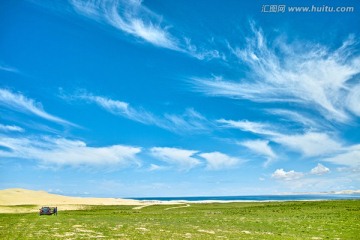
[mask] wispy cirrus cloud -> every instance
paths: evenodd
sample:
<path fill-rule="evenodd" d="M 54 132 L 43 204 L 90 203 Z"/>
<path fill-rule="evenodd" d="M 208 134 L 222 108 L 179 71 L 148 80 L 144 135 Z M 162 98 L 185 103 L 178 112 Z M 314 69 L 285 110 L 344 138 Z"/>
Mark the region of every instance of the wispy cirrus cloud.
<path fill-rule="evenodd" d="M 167 163 L 171 165 L 175 165 L 178 169 L 183 171 L 187 171 L 200 165 L 201 161 L 194 157 L 194 155 L 199 152 L 198 151 L 175 148 L 163 147 L 154 147 L 150 149 L 150 154 L 157 159 Z"/>
<path fill-rule="evenodd" d="M 323 161 L 339 165 L 352 167 L 350 168 L 355 169 L 359 169 L 360 165 L 360 144 L 350 146 L 342 147 L 338 153 L 328 157 L 322 159 Z"/>
<path fill-rule="evenodd" d="M 136 165 L 140 164 L 136 157 L 137 154 L 141 152 L 141 148 L 137 147 L 120 145 L 114 145 L 102 147 L 89 147 L 85 142 L 77 140 L 72 140 L 64 138 L 57 138 L 48 136 L 26 137 L 16 138 L 5 136 L 1 136 L 0 141 L 0 145 L 2 148 L 0 151 L 0 157 L 5 158 L 12 158 L 32 160 L 38 161 L 43 164 L 62 166 L 99 166 L 120 165 L 118 166 Z"/>
<path fill-rule="evenodd" d="M 166 30 L 167 26 L 162 26 L 161 17 L 154 13 L 143 5 L 141 1 L 134 0 L 128 1 L 101 1 L 91 0 L 87 1 L 77 0 L 70 0 L 71 4 L 78 13 L 95 20 L 104 22 L 126 33 L 150 43 L 156 46 L 178 51 L 182 50 L 178 46 L 176 39 Z"/>
<path fill-rule="evenodd" d="M 91 94 L 85 94 L 81 94 L 74 97 L 96 104 L 112 114 L 120 116 L 144 124 L 149 125 L 153 125 L 165 129 L 169 131 L 181 134 L 189 132 L 200 132 L 209 131 L 211 123 L 203 116 L 192 108 L 186 109 L 184 113 L 180 115 L 172 114 L 167 113 L 161 116 L 152 113 L 142 108 L 138 108 L 132 107 L 129 103 L 100 96 L 95 96 Z"/>
<path fill-rule="evenodd" d="M 284 135 L 273 138 L 272 141 L 278 143 L 302 154 L 307 157 L 322 156 L 332 154 L 334 154 L 343 148 L 341 143 L 335 140 L 326 133 L 312 132 L 306 132 L 308 133 L 293 135 Z"/>
<path fill-rule="evenodd" d="M 193 131 L 193 133 L 198 132 L 207 132 L 211 131 L 211 127 L 213 124 L 209 121 L 202 115 L 198 112 L 196 111 L 192 108 L 189 108 L 185 110 L 183 114 L 179 115 L 175 114 L 164 114 L 164 117 L 163 124 L 159 124 L 159 126 L 174 132 L 179 132 L 177 133 L 186 132 L 184 133 Z"/>
<path fill-rule="evenodd" d="M 12 125 L 8 125 L 0 124 L 0 131 L 9 132 L 23 132 L 26 131 L 22 128 L 18 126 Z"/>
<path fill-rule="evenodd" d="M 220 119 L 216 122 L 221 124 L 220 126 L 229 128 L 233 128 L 238 129 L 242 131 L 250 132 L 256 134 L 264 135 L 275 136 L 279 135 L 274 126 L 270 124 L 264 123 L 256 122 L 245 120 L 238 120 L 240 121 L 230 120 Z"/>
<path fill-rule="evenodd" d="M 252 23 L 253 37 L 248 38 L 244 48 L 229 48 L 237 59 L 233 65 L 246 68 L 247 75 L 244 79 L 231 81 L 220 76 L 213 78 L 200 78 L 196 77 L 192 79 L 195 90 L 211 96 L 222 96 L 237 99 L 244 99 L 256 102 L 292 102 L 302 107 L 319 113 L 327 120 L 342 123 L 347 123 L 351 121 L 353 115 L 359 115 L 358 101 L 360 94 L 359 80 L 354 79 L 360 72 L 360 56 L 353 49 L 359 42 L 354 36 L 350 36 L 340 47 L 335 50 L 319 44 L 299 42 L 291 44 L 286 42 L 281 38 L 271 42 L 265 37 L 261 29 L 257 29 Z"/>
<path fill-rule="evenodd" d="M 358 86 L 352 87 L 349 91 L 349 93 L 346 99 L 346 104 L 349 110 L 351 111 L 358 116 L 360 116 L 360 85 L 356 85 Z"/>
<path fill-rule="evenodd" d="M 13 67 L 6 65 L 0 63 L 0 70 L 2 71 L 14 73 L 19 73 L 19 70 Z"/>
<path fill-rule="evenodd" d="M 267 140 L 247 140 L 249 141 L 238 142 L 238 144 L 246 147 L 254 152 L 263 156 L 267 159 L 264 165 L 266 167 L 274 160 L 278 157 L 277 156 L 269 145 L 269 141 Z"/>
<path fill-rule="evenodd" d="M 34 115 L 47 120 L 53 122 L 64 125 L 74 126 L 76 127 L 77 125 L 56 116 L 50 114 L 46 112 L 43 108 L 42 104 L 34 100 L 27 97 L 20 93 L 15 93 L 9 90 L 5 89 L 0 89 L 0 105 L 9 109 L 13 111 L 16 111 L 28 114 Z"/>
<path fill-rule="evenodd" d="M 93 0 L 69 0 L 76 12 L 86 17 L 99 22 L 107 24 L 127 34 L 151 44 L 155 46 L 172 50 L 185 53 L 200 60 L 218 58 L 225 58 L 218 50 L 199 49 L 196 45 L 192 44 L 190 39 L 186 37 L 176 37 L 168 31 L 172 27 L 163 23 L 163 17 L 155 13 L 142 4 L 142 1 L 138 0 L 133 0 L 129 1 L 123 0 L 116 0 L 112 1 L 108 0 L 103 1 Z"/>
<path fill-rule="evenodd" d="M 244 162 L 244 160 L 234 157 L 232 157 L 226 154 L 219 152 L 211 152 L 209 153 L 203 153 L 199 154 L 199 156 L 205 159 L 207 163 L 206 164 L 206 169 L 211 170 L 219 170 L 233 168 Z"/>
<path fill-rule="evenodd" d="M 310 129 L 314 130 L 314 129 L 318 130 L 331 129 L 333 128 L 330 122 L 328 125 L 324 120 L 323 118 L 319 118 L 318 116 L 314 116 L 306 113 L 304 112 L 297 112 L 293 110 L 281 109 L 270 109 L 266 111 L 266 112 L 273 115 L 278 116 L 280 120 L 291 123 L 294 123 L 300 127 L 304 129 Z"/>
<path fill-rule="evenodd" d="M 84 94 L 77 96 L 80 99 L 82 99 L 96 104 L 112 114 L 122 116 L 129 119 L 145 124 L 147 124 L 152 125 L 152 124 L 156 125 L 157 121 L 157 118 L 151 113 L 143 109 L 136 109 L 132 107 L 131 107 L 129 103 L 100 96 L 96 96 L 89 94 Z"/>
<path fill-rule="evenodd" d="M 333 132 L 321 131 L 304 131 L 300 133 L 291 134 L 287 132 L 280 131 L 279 128 L 270 124 L 266 124 L 259 122 L 253 122 L 245 120 L 236 121 L 232 120 L 219 120 L 219 122 L 230 128 L 238 129 L 245 132 L 250 132 L 262 139 L 256 140 L 238 141 L 237 143 L 250 149 L 251 150 L 268 158 L 264 166 L 266 166 L 277 157 L 277 153 L 268 145 L 271 141 L 275 144 L 281 145 L 284 149 L 301 154 L 303 157 L 308 158 L 318 157 L 320 161 L 328 162 L 339 165 L 349 166 L 354 168 L 360 166 L 360 148 L 358 144 L 352 145 L 344 142 L 333 136 Z"/>

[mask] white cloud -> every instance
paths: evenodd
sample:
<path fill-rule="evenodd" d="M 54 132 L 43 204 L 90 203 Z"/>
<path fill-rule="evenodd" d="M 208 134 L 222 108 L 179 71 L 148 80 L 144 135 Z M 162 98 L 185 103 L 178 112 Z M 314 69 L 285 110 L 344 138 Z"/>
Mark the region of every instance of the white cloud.
<path fill-rule="evenodd" d="M 231 50 L 238 59 L 237 63 L 244 64 L 249 70 L 247 77 L 238 81 L 223 80 L 220 76 L 213 79 L 194 78 L 193 80 L 196 90 L 209 95 L 251 100 L 255 102 L 293 102 L 306 109 L 310 109 L 320 114 L 328 120 L 343 123 L 349 122 L 352 116 L 345 110 L 349 109 L 358 114 L 358 110 L 359 82 L 352 81 L 355 76 L 360 73 L 360 56 L 352 51 L 353 47 L 356 43 L 355 39 L 351 37 L 343 43 L 340 48 L 333 50 L 318 44 L 297 42 L 296 44 L 289 44 L 280 38 L 273 42 L 269 43 L 262 31 L 257 29 L 252 25 L 254 37 L 248 38 L 245 49 L 236 48 Z"/>
<path fill-rule="evenodd" d="M 355 115 L 360 116 L 360 85 L 357 86 L 353 87 L 352 87 L 346 100 L 347 105 L 348 109 L 354 113 Z"/>
<path fill-rule="evenodd" d="M 109 25 L 132 36 L 159 47 L 165 48 L 184 53 L 201 60 L 205 59 L 222 58 L 225 57 L 216 50 L 200 49 L 193 44 L 192 44 L 190 39 L 185 37 L 179 38 L 176 37 L 169 32 L 170 26 L 163 25 L 163 17 L 158 15 L 143 5 L 142 1 L 134 0 L 127 1 L 127 0 L 102 1 L 92 0 L 85 1 L 79 0 L 70 0 L 73 7 L 78 13 L 96 21 L 104 23 Z"/>
<path fill-rule="evenodd" d="M 148 170 L 151 171 L 158 171 L 167 169 L 167 167 L 158 165 L 156 164 L 151 164 Z"/>
<path fill-rule="evenodd" d="M 74 166 L 89 165 L 102 166 L 117 165 L 124 166 L 134 164 L 139 164 L 135 155 L 142 151 L 140 148 L 136 147 L 120 145 L 115 145 L 103 147 L 93 147 L 87 146 L 84 142 L 76 140 L 71 140 L 63 138 L 56 138 L 45 136 L 41 137 L 16 138 L 6 137 L 0 137 L 0 145 L 5 149 L 0 151 L 0 157 L 7 158 L 14 158 L 34 160 L 38 161 L 44 164 L 65 165 Z"/>
<path fill-rule="evenodd" d="M 94 96 L 90 94 L 83 94 L 76 97 L 78 98 L 95 103 L 106 110 L 113 114 L 120 116 L 148 125 L 153 125 L 179 134 L 189 132 L 209 131 L 210 122 L 205 119 L 201 114 L 197 112 L 193 109 L 188 109 L 181 115 L 169 114 L 165 114 L 162 116 L 158 116 L 141 108 L 136 108 L 132 107 L 129 103 L 121 101 L 109 99 L 109 98 L 98 96 Z"/>
<path fill-rule="evenodd" d="M 105 97 L 98 96 L 94 96 L 89 94 L 84 94 L 79 96 L 79 98 L 95 103 L 109 112 L 113 114 L 122 116 L 132 120 L 146 124 L 155 124 L 155 126 L 157 121 L 156 117 L 142 109 L 137 110 L 130 106 L 130 104 L 126 102 L 115 100 L 110 99 Z"/>
<path fill-rule="evenodd" d="M 201 60 L 208 59 L 219 59 L 226 60 L 226 57 L 221 53 L 217 50 L 211 50 L 203 49 L 199 49 L 196 45 L 192 44 L 190 39 L 189 38 L 185 38 L 184 50 L 185 48 L 186 50 L 186 52 L 192 56 L 196 58 Z"/>
<path fill-rule="evenodd" d="M 76 126 L 78 126 L 70 122 L 53 115 L 50 114 L 45 111 L 42 106 L 41 103 L 36 102 L 32 99 L 30 99 L 19 93 L 14 93 L 8 90 L 4 89 L 0 89 L 0 105 L 1 105 L 10 109 L 11 110 L 13 110 L 29 114 L 33 114 L 34 115 L 50 121 L 65 125 Z"/>
<path fill-rule="evenodd" d="M 308 133 L 295 135 L 283 135 L 273 138 L 272 137 L 272 141 L 276 142 L 291 149 L 299 152 L 308 157 L 318 156 L 325 155 L 339 151 L 343 147 L 336 141 L 335 141 L 329 136 L 325 133 L 309 132 Z"/>
<path fill-rule="evenodd" d="M 222 123 L 224 127 L 228 127 L 238 129 L 242 131 L 250 132 L 257 135 L 263 135 L 273 142 L 281 145 L 289 149 L 300 153 L 306 157 L 313 157 L 318 156 L 327 157 L 326 161 L 347 165 L 351 164 L 354 165 L 358 150 L 355 146 L 346 147 L 339 141 L 335 139 L 325 132 L 313 132 L 311 131 L 299 134 L 290 135 L 277 130 L 277 128 L 270 124 L 256 122 L 252 122 L 245 120 L 238 121 L 221 119 L 216 122 Z M 242 145 L 258 153 L 268 157 L 268 161 L 263 165 L 266 166 L 274 159 L 276 155 L 268 145 L 269 140 L 258 140 L 254 141 L 237 142 Z"/>
<path fill-rule="evenodd" d="M 272 178 L 276 178 L 274 179 L 289 181 L 298 179 L 303 177 L 304 174 L 300 172 L 296 172 L 293 170 L 287 172 L 282 169 L 278 169 L 272 174 Z"/>
<path fill-rule="evenodd" d="M 120 1 L 122 3 L 116 2 L 109 9 L 105 9 L 106 13 L 106 17 L 109 23 L 113 26 L 127 33 L 140 38 L 152 44 L 157 46 L 179 51 L 180 50 L 176 41 L 166 29 L 167 27 L 162 27 L 160 18 L 148 9 L 143 6 L 140 1 Z M 124 9 L 122 13 L 120 13 L 121 8 Z M 140 16 L 145 13 L 144 17 Z"/>
<path fill-rule="evenodd" d="M 267 160 L 264 164 L 265 167 L 269 165 L 271 161 L 278 157 L 277 156 L 269 145 L 269 141 L 265 140 L 253 140 L 249 141 L 240 142 L 237 144 L 244 146 L 253 151 L 267 158 Z"/>
<path fill-rule="evenodd" d="M 154 147 L 150 149 L 151 156 L 152 155 L 158 159 L 167 163 L 174 166 L 178 167 L 179 170 L 189 170 L 197 166 L 201 163 L 200 160 L 197 159 L 193 157 L 198 151 L 181 149 L 177 148 L 159 147 Z"/>
<path fill-rule="evenodd" d="M 1 65 L 0 63 L 0 70 L 3 71 L 15 73 L 19 73 L 19 70 L 15 68 L 5 65 Z"/>
<path fill-rule="evenodd" d="M 330 169 L 319 163 L 317 166 L 312 169 L 311 169 L 310 173 L 313 174 L 318 175 L 322 175 L 330 172 Z"/>
<path fill-rule="evenodd" d="M 285 135 L 283 134 L 276 137 L 271 138 L 271 141 L 275 142 L 294 151 L 301 153 L 304 157 L 322 157 L 321 160 L 324 161 L 339 165 L 354 167 L 360 167 L 360 145 L 358 144 L 346 146 L 342 142 L 335 140 L 330 136 L 326 133 L 314 132 L 306 132 L 308 133 L 293 135 Z"/>
<path fill-rule="evenodd" d="M 268 124 L 256 122 L 247 121 L 247 120 L 238 121 L 221 119 L 216 121 L 224 125 L 221 126 L 232 128 L 236 128 L 241 130 L 242 131 L 250 132 L 255 134 L 266 135 L 275 136 L 279 135 L 275 130 L 273 126 Z"/>
<path fill-rule="evenodd" d="M 330 162 L 331 163 L 345 166 L 349 166 L 353 168 L 359 168 L 360 166 L 360 144 L 359 144 L 347 147 L 343 147 L 340 152 L 330 157 L 322 159 L 322 161 Z"/>
<path fill-rule="evenodd" d="M 308 129 L 327 129 L 331 128 L 331 125 L 324 122 L 323 119 L 319 119 L 318 117 L 314 116 L 312 116 L 303 112 L 296 112 L 291 110 L 281 109 L 271 109 L 266 111 L 270 113 L 270 114 L 280 116 L 282 117 L 281 120 L 290 121 L 301 125 L 301 127 Z"/>
<path fill-rule="evenodd" d="M 205 159 L 207 163 L 206 168 L 210 170 L 218 170 L 232 168 L 236 166 L 243 161 L 238 158 L 232 157 L 222 153 L 218 152 L 213 152 L 209 153 L 203 153 L 198 155 Z"/>
<path fill-rule="evenodd" d="M 77 12 L 85 16 L 96 20 L 105 22 L 113 27 L 133 36 L 139 38 L 156 46 L 179 51 L 180 50 L 176 41 L 167 31 L 166 28 L 161 26 L 161 18 L 151 11 L 142 5 L 141 1 L 89 1 L 71 0 L 72 5 Z"/>
<path fill-rule="evenodd" d="M 360 165 L 359 165 L 355 167 L 339 167 L 335 169 L 339 172 L 344 172 L 349 173 L 355 176 L 356 176 L 356 178 L 360 179 Z"/>
<path fill-rule="evenodd" d="M 276 154 L 273 151 L 269 145 L 269 141 L 263 140 L 253 140 L 249 141 L 239 142 L 239 144 L 244 146 L 258 153 L 271 158 L 276 158 Z"/>
<path fill-rule="evenodd" d="M 187 108 L 184 113 L 180 115 L 170 114 L 164 114 L 164 115 L 163 119 L 159 121 L 158 126 L 169 130 L 175 132 L 181 133 L 182 132 L 206 132 L 210 131 L 210 128 L 212 124 L 202 115 L 198 112 L 191 108 Z"/>
<path fill-rule="evenodd" d="M 6 125 L 0 124 L 0 131 L 9 132 L 23 132 L 26 131 L 22 128 L 18 126 L 12 125 Z"/>

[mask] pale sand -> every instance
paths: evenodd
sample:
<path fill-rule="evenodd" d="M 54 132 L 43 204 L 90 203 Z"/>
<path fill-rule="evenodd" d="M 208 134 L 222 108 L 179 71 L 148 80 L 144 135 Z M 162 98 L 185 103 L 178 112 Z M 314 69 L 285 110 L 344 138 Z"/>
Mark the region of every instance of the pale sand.
<path fill-rule="evenodd" d="M 0 190 L 0 213 L 21 212 L 32 212 L 37 211 L 42 206 L 49 206 L 53 207 L 58 206 L 59 211 L 64 210 L 75 210 L 82 209 L 87 206 L 92 205 L 143 205 L 147 203 L 135 200 L 126 199 L 110 198 L 94 198 L 72 197 L 65 196 L 53 194 L 48 193 L 44 191 L 37 191 L 22 189 L 7 189 L 5 190 Z M 22 207 L 18 205 L 36 205 L 33 207 Z"/>

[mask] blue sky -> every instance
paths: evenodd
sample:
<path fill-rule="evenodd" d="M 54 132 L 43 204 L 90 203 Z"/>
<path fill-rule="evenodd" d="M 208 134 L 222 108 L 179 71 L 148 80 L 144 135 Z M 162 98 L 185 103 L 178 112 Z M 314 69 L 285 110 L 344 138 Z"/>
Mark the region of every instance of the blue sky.
<path fill-rule="evenodd" d="M 247 195 L 352 190 L 360 189 L 360 32 L 359 1 L 346 0 L 318 1 L 285 1 L 285 12 L 272 13 L 260 11 L 267 4 L 278 6 L 278 1 L 197 1 L 187 4 L 183 1 L 116 1 L 49 1 L 1 1 L 0 8 L 0 189 L 18 187 L 79 196 L 137 197 L 156 196 Z M 354 7 L 354 12 L 289 12 L 288 6 L 313 6 Z"/>

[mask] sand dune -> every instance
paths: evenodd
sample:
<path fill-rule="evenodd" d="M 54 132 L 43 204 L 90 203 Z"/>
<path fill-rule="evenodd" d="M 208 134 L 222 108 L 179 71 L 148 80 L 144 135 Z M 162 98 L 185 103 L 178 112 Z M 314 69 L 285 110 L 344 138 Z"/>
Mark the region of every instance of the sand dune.
<path fill-rule="evenodd" d="M 48 193 L 44 191 L 37 191 L 22 189 L 7 189 L 5 190 L 0 190 L 0 212 L 13 212 L 15 208 L 10 206 L 21 205 L 33 205 L 37 206 L 30 210 L 33 211 L 37 211 L 39 206 L 57 206 L 61 209 L 71 210 L 80 209 L 87 205 L 143 205 L 144 203 L 134 200 L 111 198 L 94 198 L 72 197 L 65 196 L 53 194 Z M 22 212 L 22 209 L 30 209 L 28 208 L 23 208 L 19 207 L 17 211 Z"/>
<path fill-rule="evenodd" d="M 112 198 L 91 198 L 75 197 L 71 197 L 53 194 L 48 193 L 44 191 L 37 191 L 22 189 L 7 189 L 5 190 L 0 190 L 0 205 L 46 205 L 69 204 L 94 205 L 140 205 L 140 202 L 135 200 L 122 199 Z"/>

